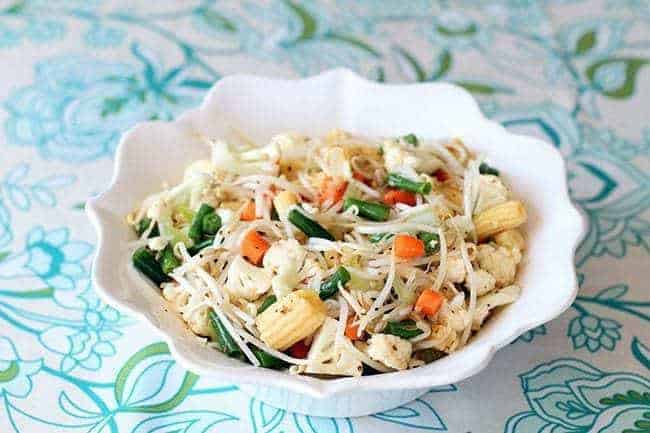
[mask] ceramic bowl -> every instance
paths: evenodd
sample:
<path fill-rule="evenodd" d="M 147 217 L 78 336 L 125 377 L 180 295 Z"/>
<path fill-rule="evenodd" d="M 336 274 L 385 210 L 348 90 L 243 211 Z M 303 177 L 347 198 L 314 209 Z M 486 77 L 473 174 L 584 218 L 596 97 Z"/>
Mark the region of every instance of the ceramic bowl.
<path fill-rule="evenodd" d="M 388 409 L 410 401 L 433 387 L 458 382 L 483 370 L 497 351 L 525 332 L 556 317 L 572 303 L 577 291 L 573 254 L 584 229 L 583 220 L 568 197 L 563 158 L 554 147 L 537 139 L 511 133 L 483 116 L 475 100 L 462 88 L 442 83 L 387 85 L 368 81 L 347 70 L 337 69 L 313 77 L 297 80 L 284 80 L 242 75 L 223 78 L 208 93 L 201 107 L 186 113 L 173 122 L 154 121 L 137 125 L 123 136 L 117 151 L 114 176 L 107 190 L 89 202 L 87 210 L 99 236 L 92 277 L 97 291 L 105 301 L 150 325 L 168 344 L 175 359 L 188 369 L 200 374 L 225 378 L 270 405 L 311 415 L 334 416 L 359 416 Z M 201 344 L 169 306 L 160 293 L 133 269 L 130 263 L 128 243 L 136 238 L 125 222 L 125 215 L 139 204 L 144 197 L 160 189 L 162 184 L 180 182 L 185 167 L 191 162 L 209 156 L 209 149 L 198 136 L 229 138 L 236 130 L 263 144 L 275 133 L 294 131 L 318 136 L 335 127 L 366 136 L 397 136 L 412 132 L 428 139 L 459 137 L 472 149 L 484 155 L 501 170 L 516 195 L 527 203 L 530 218 L 525 228 L 529 246 L 517 280 L 523 288 L 520 299 L 491 318 L 483 329 L 462 349 L 436 362 L 416 369 L 372 376 L 326 380 L 255 367 L 233 359 Z"/>

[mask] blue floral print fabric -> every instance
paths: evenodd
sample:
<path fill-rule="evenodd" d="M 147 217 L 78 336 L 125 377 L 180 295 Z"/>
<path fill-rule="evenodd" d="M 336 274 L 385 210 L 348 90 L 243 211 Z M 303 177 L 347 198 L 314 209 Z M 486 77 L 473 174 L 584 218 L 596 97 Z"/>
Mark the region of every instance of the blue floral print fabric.
<path fill-rule="evenodd" d="M 164 432 L 339 433 L 436 431 L 530 433 L 650 433 L 650 297 L 647 280 L 650 246 L 650 5 L 644 0 L 411 0 L 305 0 L 142 2 L 98 0 L 12 0 L 0 3 L 0 154 L 0 433 L 39 433 L 43 432 L 142 433 Z M 538 136 L 557 148 L 565 158 L 571 196 L 587 221 L 588 230 L 575 256 L 581 290 L 573 306 L 558 319 L 530 331 L 499 352 L 486 371 L 460 383 L 435 389 L 405 406 L 361 419 L 312 418 L 273 408 L 241 392 L 236 385 L 201 377 L 178 366 L 158 336 L 134 319 L 99 301 L 88 278 L 95 238 L 83 211 L 85 200 L 104 189 L 111 177 L 114 152 L 121 133 L 141 120 L 170 119 L 199 103 L 209 87 L 223 76 L 242 72 L 297 77 L 340 66 L 350 68 L 372 80 L 391 82 L 448 81 L 464 87 L 476 97 L 485 113 L 512 131 Z"/>

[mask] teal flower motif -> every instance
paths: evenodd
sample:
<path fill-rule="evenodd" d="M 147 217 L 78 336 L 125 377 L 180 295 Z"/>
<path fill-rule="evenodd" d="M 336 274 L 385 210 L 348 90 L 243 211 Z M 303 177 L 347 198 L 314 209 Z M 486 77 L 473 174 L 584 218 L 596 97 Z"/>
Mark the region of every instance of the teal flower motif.
<path fill-rule="evenodd" d="M 39 372 L 42 366 L 42 360 L 36 360 L 28 361 L 20 358 L 12 341 L 6 337 L 0 337 L 0 396 L 7 394 L 14 397 L 23 398 L 30 394 L 32 387 L 32 382 L 31 377 Z"/>
<path fill-rule="evenodd" d="M 60 228 L 47 232 L 40 226 L 35 228 L 29 233 L 24 251 L 15 255 L 10 256 L 0 264 L 0 278 L 12 278 L 30 276 L 37 276 L 49 286 L 61 290 L 69 290 L 75 288 L 75 282 L 85 276 L 86 272 L 82 262 L 92 252 L 92 246 L 86 242 L 69 240 L 69 228 Z"/>
<path fill-rule="evenodd" d="M 541 365 L 520 376 L 522 389 L 531 410 L 509 417 L 505 429 L 505 433 L 585 433 L 589 432 L 618 433 L 634 426 L 650 409 L 650 381 L 646 378 L 630 373 L 607 373 L 595 368 L 583 361 L 575 359 L 559 359 Z"/>
<path fill-rule="evenodd" d="M 87 288 L 79 297 L 84 306 L 82 325 L 77 327 L 55 325 L 47 328 L 40 333 L 39 338 L 42 344 L 52 352 L 63 355 L 59 366 L 60 370 L 67 373 L 77 368 L 95 371 L 101 368 L 103 358 L 115 355 L 116 351 L 113 342 L 122 336 L 121 327 L 127 324 L 119 312 L 113 308 L 103 303 L 97 298 L 91 285 L 89 283 Z"/>
<path fill-rule="evenodd" d="M 545 335 L 547 334 L 547 330 L 545 325 L 541 325 L 539 326 L 526 332 L 519 337 L 515 342 L 520 341 L 526 342 L 528 343 L 532 342 L 535 337 L 538 336 Z"/>
<path fill-rule="evenodd" d="M 429 29 L 429 36 L 433 44 L 443 48 L 461 50 L 486 46 L 489 42 L 491 38 L 489 34 L 482 24 L 460 11 L 446 10 L 437 16 L 434 21 L 433 27 Z"/>
<path fill-rule="evenodd" d="M 1 247 L 9 243 L 13 237 L 11 229 L 10 213 L 5 206 L 1 198 L 0 201 L 0 247 Z"/>
<path fill-rule="evenodd" d="M 37 147 L 43 157 L 71 162 L 88 161 L 111 155 L 121 133 L 139 121 L 155 119 L 170 119 L 185 108 L 195 105 L 210 82 L 188 77 L 185 64 L 165 71 L 151 53 L 142 47 L 134 45 L 131 50 L 138 64 L 107 62 L 85 57 L 68 56 L 44 61 L 37 65 L 35 83 L 14 92 L 4 104 L 10 115 L 5 124 L 8 141 L 14 144 Z"/>
<path fill-rule="evenodd" d="M 65 28 L 63 24 L 57 21 L 35 19 L 29 21 L 24 33 L 28 38 L 35 42 L 40 43 L 61 39 L 65 32 Z"/>
<path fill-rule="evenodd" d="M 20 33 L 10 28 L 0 24 L 0 48 L 7 48 L 12 47 L 16 45 L 20 42 L 21 38 Z"/>
<path fill-rule="evenodd" d="M 619 330 L 622 326 L 614 320 L 601 318 L 587 313 L 574 318 L 570 322 L 567 334 L 571 339 L 575 350 L 585 347 L 592 353 L 597 351 L 603 348 L 610 351 L 614 349 L 617 342 L 621 337 Z"/>
<path fill-rule="evenodd" d="M 98 48 L 103 48 L 114 47 L 120 45 L 124 39 L 125 35 L 124 31 L 118 28 L 99 25 L 94 25 L 85 33 L 84 38 L 85 42 L 90 46 Z"/>

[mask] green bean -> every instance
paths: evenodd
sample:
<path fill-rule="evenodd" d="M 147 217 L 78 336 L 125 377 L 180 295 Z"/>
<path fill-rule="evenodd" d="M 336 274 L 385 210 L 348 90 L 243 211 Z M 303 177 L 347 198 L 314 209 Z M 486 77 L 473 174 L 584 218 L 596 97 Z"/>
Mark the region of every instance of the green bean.
<path fill-rule="evenodd" d="M 159 261 L 162 269 L 165 274 L 169 274 L 182 263 L 175 255 L 173 251 L 171 244 L 167 244 L 167 246 L 163 250 L 160 257 Z"/>
<path fill-rule="evenodd" d="M 319 297 L 323 300 L 333 297 L 338 292 L 339 288 L 339 282 L 342 287 L 351 280 L 351 276 L 346 268 L 341 266 L 337 270 L 331 277 L 321 284 L 319 293 Z"/>
<path fill-rule="evenodd" d="M 141 247 L 134 252 L 132 257 L 133 265 L 148 278 L 158 286 L 164 282 L 170 281 L 170 277 L 164 272 L 160 264 L 156 259 L 153 253 L 145 247 Z"/>
<path fill-rule="evenodd" d="M 431 190 L 432 186 L 430 182 L 421 182 L 413 181 L 395 173 L 389 173 L 387 182 L 389 186 L 404 190 L 422 194 L 428 194 Z"/>
<path fill-rule="evenodd" d="M 274 369 L 280 369 L 286 367 L 286 363 L 285 362 L 254 346 L 250 346 L 252 352 L 259 362 L 261 367 L 265 368 Z"/>
<path fill-rule="evenodd" d="M 202 231 L 204 236 L 214 236 L 222 226 L 222 222 L 220 216 L 215 212 L 209 213 L 203 217 L 201 224 Z"/>
<path fill-rule="evenodd" d="M 402 136 L 401 137 L 403 141 L 416 147 L 419 145 L 419 141 L 416 135 L 412 133 Z"/>
<path fill-rule="evenodd" d="M 215 209 L 211 206 L 207 204 L 203 203 L 195 215 L 190 226 L 188 233 L 188 237 L 197 245 L 202 239 L 204 234 L 203 231 L 203 220 L 206 216 L 215 212 Z"/>
<path fill-rule="evenodd" d="M 350 207 L 355 205 L 358 209 L 358 215 L 369 220 L 381 222 L 387 220 L 390 213 L 390 209 L 389 207 L 379 203 L 374 203 L 353 198 L 346 198 L 344 202 L 343 209 L 346 210 Z"/>
<path fill-rule="evenodd" d="M 479 166 L 479 172 L 480 174 L 489 175 L 499 176 L 499 170 L 496 169 L 490 166 L 484 162 L 482 162 Z"/>
<path fill-rule="evenodd" d="M 220 350 L 228 356 L 236 358 L 242 358 L 244 355 L 240 348 L 221 321 L 216 313 L 212 309 L 209 314 L 210 323 L 214 334 L 214 340 Z"/>
<path fill-rule="evenodd" d="M 134 229 L 139 237 L 144 233 L 148 229 L 151 224 L 152 220 L 147 217 L 143 217 L 139 222 L 134 225 Z M 156 222 L 153 227 L 148 236 L 148 238 L 155 237 L 159 236 L 159 231 Z"/>
<path fill-rule="evenodd" d="M 321 238 L 333 241 L 335 240 L 331 233 L 330 233 L 318 223 L 302 214 L 301 212 L 293 208 L 289 213 L 288 217 L 289 221 L 309 237 Z"/>
<path fill-rule="evenodd" d="M 188 248 L 188 253 L 192 256 L 196 255 L 197 254 L 204 249 L 212 245 L 214 241 L 214 237 L 209 237 L 197 244 L 193 245 L 192 246 Z"/>
<path fill-rule="evenodd" d="M 416 236 L 423 241 L 425 246 L 425 250 L 427 254 L 433 254 L 438 251 L 440 247 L 438 234 L 434 233 L 425 232 L 421 232 Z"/>
<path fill-rule="evenodd" d="M 368 240 L 372 243 L 377 243 L 381 241 L 387 240 L 394 236 L 392 233 L 375 233 L 377 234 L 372 234 L 368 236 Z"/>
<path fill-rule="evenodd" d="M 257 316 L 263 312 L 267 309 L 273 304 L 277 301 L 277 297 L 275 295 L 271 295 L 267 297 L 266 297 L 260 306 L 257 312 Z"/>
<path fill-rule="evenodd" d="M 400 322 L 395 322 L 389 321 L 385 327 L 383 333 L 397 336 L 404 339 L 410 339 L 415 337 L 423 333 L 422 329 L 417 328 L 415 322 L 412 320 L 404 320 Z"/>

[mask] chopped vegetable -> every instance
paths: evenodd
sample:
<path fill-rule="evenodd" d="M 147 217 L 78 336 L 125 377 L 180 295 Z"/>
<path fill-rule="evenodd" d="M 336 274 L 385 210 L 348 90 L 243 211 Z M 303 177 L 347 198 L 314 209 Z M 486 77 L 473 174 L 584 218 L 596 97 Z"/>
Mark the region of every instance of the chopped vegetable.
<path fill-rule="evenodd" d="M 277 297 L 275 295 L 271 295 L 264 299 L 264 300 L 258 309 L 257 312 L 258 315 L 262 313 L 273 304 L 277 301 Z"/>
<path fill-rule="evenodd" d="M 151 224 L 152 220 L 150 218 L 144 217 L 139 222 L 134 225 L 134 229 L 139 237 L 144 233 L 148 229 Z M 156 223 L 154 226 L 148 236 L 150 238 L 159 236 L 159 231 Z"/>
<path fill-rule="evenodd" d="M 439 182 L 443 182 L 447 181 L 450 177 L 449 173 L 446 171 L 442 169 L 439 169 L 434 172 L 434 176 Z"/>
<path fill-rule="evenodd" d="M 402 140 L 409 144 L 415 146 L 413 147 L 417 147 L 419 143 L 419 141 L 416 135 L 412 133 L 411 133 L 402 137 L 401 136 Z"/>
<path fill-rule="evenodd" d="M 438 312 L 442 305 L 444 298 L 442 294 L 438 292 L 429 289 L 425 289 L 420 295 L 417 300 L 414 309 L 419 312 L 428 316 L 433 316 Z"/>
<path fill-rule="evenodd" d="M 424 242 L 416 237 L 404 234 L 399 234 L 395 236 L 393 243 L 395 256 L 402 258 L 415 258 L 424 256 L 425 250 Z"/>
<path fill-rule="evenodd" d="M 218 348 L 228 356 L 238 358 L 243 358 L 243 354 L 240 348 L 235 341 L 221 321 L 215 312 L 211 310 L 209 313 L 209 320 L 214 333 L 214 342 L 217 344 Z"/>
<path fill-rule="evenodd" d="M 305 344 L 304 339 L 296 343 L 289 348 L 289 354 L 293 357 L 299 359 L 303 359 L 307 358 L 310 347 Z"/>
<path fill-rule="evenodd" d="M 166 274 L 170 273 L 181 264 L 181 261 L 174 255 L 173 248 L 169 243 L 163 250 L 160 257 L 160 262 L 162 270 Z"/>
<path fill-rule="evenodd" d="M 398 203 L 406 204 L 410 206 L 415 206 L 417 201 L 415 194 L 409 191 L 402 190 L 398 189 L 389 189 L 384 195 L 383 200 L 385 204 L 390 205 L 394 205 Z"/>
<path fill-rule="evenodd" d="M 382 204 L 369 202 L 353 198 L 345 198 L 343 209 L 346 210 L 353 206 L 357 207 L 359 216 L 375 221 L 386 221 L 390 213 L 390 208 Z"/>
<path fill-rule="evenodd" d="M 254 355 L 260 363 L 260 366 L 264 368 L 275 369 L 280 369 L 286 367 L 286 363 L 264 351 L 252 345 L 251 350 Z"/>
<path fill-rule="evenodd" d="M 497 170 L 484 163 L 458 139 L 430 143 L 412 133 L 401 136 L 367 139 L 361 130 L 352 134 L 336 129 L 321 139 L 291 133 L 278 134 L 261 146 L 240 134 L 232 134 L 232 142 L 196 135 L 213 149 L 211 159 L 195 161 L 186 168 L 182 181 L 147 196 L 126 218 L 140 238 L 131 243 L 133 266 L 158 286 L 164 297 L 196 336 L 211 338 L 209 346 L 237 359 L 263 368 L 290 369 L 289 373 L 323 376 L 355 376 L 412 368 L 463 348 L 497 307 L 514 302 L 520 295 L 516 274 L 527 252 L 525 239 L 519 228 L 526 220 L 526 208 Z"/>
<path fill-rule="evenodd" d="M 157 285 L 159 285 L 170 280 L 169 276 L 164 272 L 160 264 L 156 259 L 153 253 L 145 247 L 141 247 L 135 251 L 132 257 L 133 265 L 153 282 Z"/>
<path fill-rule="evenodd" d="M 396 336 L 407 340 L 415 337 L 423 333 L 423 331 L 417 327 L 413 320 L 404 320 L 399 322 L 393 321 L 387 322 L 385 329 L 384 327 L 383 333 Z"/>
<path fill-rule="evenodd" d="M 421 232 L 416 236 L 424 242 L 425 250 L 428 255 L 433 254 L 439 250 L 440 246 L 439 242 L 440 240 L 438 234 L 434 233 L 425 232 Z"/>
<path fill-rule="evenodd" d="M 421 182 L 413 181 L 395 173 L 389 173 L 388 177 L 387 182 L 389 186 L 412 192 L 422 194 L 428 194 L 431 190 L 432 186 L 430 182 Z"/>
<path fill-rule="evenodd" d="M 481 174 L 499 176 L 499 170 L 496 169 L 490 166 L 487 163 L 483 162 L 479 165 L 479 173 Z"/>
<path fill-rule="evenodd" d="M 394 235 L 391 233 L 378 233 L 376 234 L 372 234 L 368 236 L 368 238 L 369 242 L 374 243 L 378 243 L 378 242 L 390 239 Z"/>
<path fill-rule="evenodd" d="M 203 222 L 205 217 L 209 215 L 215 215 L 215 209 L 211 206 L 207 204 L 203 203 L 195 215 L 190 226 L 188 233 L 188 237 L 197 245 L 203 238 L 204 234 L 204 227 Z M 220 225 L 220 218 L 219 223 Z"/>
<path fill-rule="evenodd" d="M 270 247 L 269 242 L 261 235 L 257 231 L 251 230 L 247 234 L 242 241 L 241 248 L 242 255 L 255 265 L 260 265 L 266 252 Z"/>
<path fill-rule="evenodd" d="M 204 236 L 214 236 L 218 232 L 221 227 L 222 223 L 220 216 L 215 212 L 207 214 L 203 217 L 202 224 L 202 229 Z"/>
<path fill-rule="evenodd" d="M 339 291 L 339 285 L 344 286 L 351 278 L 350 274 L 345 267 L 341 266 L 337 270 L 330 278 L 321 284 L 319 294 L 320 298 L 324 300 L 334 296 Z"/>
<path fill-rule="evenodd" d="M 208 247 L 213 245 L 215 239 L 211 237 L 204 240 L 197 244 L 193 245 L 187 249 L 191 257 L 197 254 L 204 249 Z"/>
<path fill-rule="evenodd" d="M 256 209 L 255 202 L 251 200 L 250 199 L 242 211 L 240 215 L 240 220 L 245 221 L 252 221 L 256 219 Z"/>
<path fill-rule="evenodd" d="M 351 341 L 360 340 L 361 338 L 358 334 L 359 327 L 358 323 L 354 325 L 354 316 L 350 316 L 348 319 L 345 330 L 345 336 L 351 340 Z"/>
<path fill-rule="evenodd" d="M 289 213 L 289 221 L 309 237 L 321 238 L 333 241 L 335 240 L 331 233 L 330 233 L 323 227 L 315 221 L 307 217 L 299 211 L 293 208 Z"/>
<path fill-rule="evenodd" d="M 331 178 L 326 178 L 321 186 L 321 189 L 319 197 L 319 202 L 321 205 L 325 203 L 334 204 L 342 200 L 348 185 L 347 181 L 342 181 Z"/>

